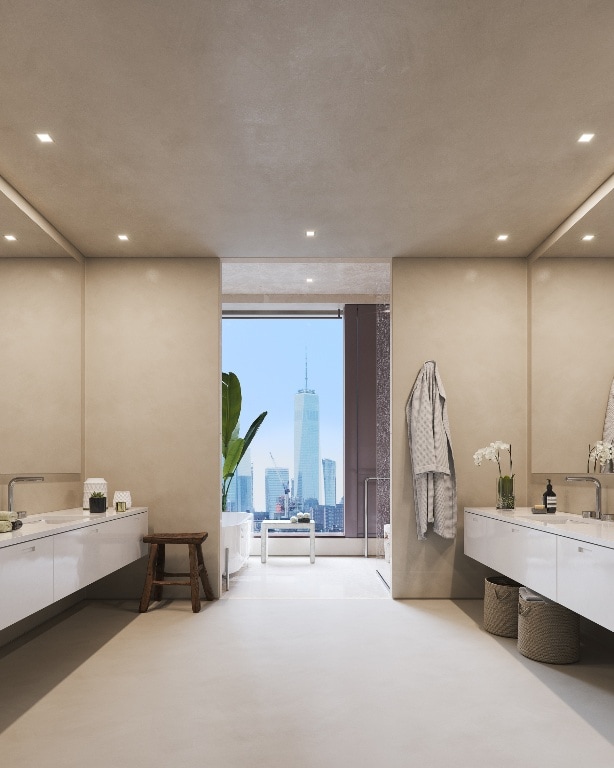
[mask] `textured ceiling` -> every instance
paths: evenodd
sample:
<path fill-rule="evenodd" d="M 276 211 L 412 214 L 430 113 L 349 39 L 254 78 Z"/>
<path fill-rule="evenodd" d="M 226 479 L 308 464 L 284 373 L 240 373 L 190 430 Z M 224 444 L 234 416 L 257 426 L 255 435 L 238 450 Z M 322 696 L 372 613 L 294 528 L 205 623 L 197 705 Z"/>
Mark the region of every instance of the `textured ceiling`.
<path fill-rule="evenodd" d="M 609 0 L 411 0 L 175 0 L 166 3 L 149 0 L 24 0 L 3 3 L 0 33 L 0 176 L 84 256 L 219 256 L 224 262 L 224 293 L 242 294 L 251 284 L 264 292 L 260 275 L 269 275 L 268 293 L 305 294 L 304 272 L 292 263 L 387 262 L 396 256 L 528 256 L 614 172 L 614 4 Z M 613 205 L 609 195 L 545 252 L 549 255 L 614 255 Z M 0 256 L 57 256 L 62 248 L 10 202 L 0 196 L 0 234 L 15 233 L 15 244 L 0 239 Z M 381 292 L 379 270 L 377 276 L 354 269 L 340 278 L 356 294 Z M 592 250 L 578 238 L 588 224 L 596 230 Z M 47 130 L 55 143 L 41 146 L 33 134 Z M 590 145 L 576 143 L 585 130 L 597 134 Z M 260 272 L 242 262 L 275 263 Z M 129 233 L 128 244 L 116 240 L 119 232 Z M 510 234 L 505 244 L 495 240 L 499 233 Z M 316 229 L 317 237 L 306 239 L 305 229 Z"/>

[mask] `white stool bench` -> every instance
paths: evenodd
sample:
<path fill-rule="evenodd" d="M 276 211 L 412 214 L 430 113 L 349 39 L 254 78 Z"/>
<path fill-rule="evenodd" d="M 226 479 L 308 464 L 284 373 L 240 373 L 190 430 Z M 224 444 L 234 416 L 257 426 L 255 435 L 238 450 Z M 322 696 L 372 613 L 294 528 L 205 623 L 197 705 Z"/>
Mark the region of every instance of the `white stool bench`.
<path fill-rule="evenodd" d="M 315 563 L 315 521 L 293 523 L 288 520 L 263 520 L 261 524 L 261 562 L 266 564 L 268 553 L 268 534 L 270 529 L 293 530 L 299 530 L 309 531 L 310 535 L 310 563 Z"/>

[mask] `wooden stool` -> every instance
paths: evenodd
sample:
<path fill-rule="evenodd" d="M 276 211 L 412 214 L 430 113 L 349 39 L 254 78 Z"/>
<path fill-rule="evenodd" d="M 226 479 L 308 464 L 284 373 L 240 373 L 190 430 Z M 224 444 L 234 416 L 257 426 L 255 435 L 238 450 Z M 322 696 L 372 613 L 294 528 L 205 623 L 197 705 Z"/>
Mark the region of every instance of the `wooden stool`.
<path fill-rule="evenodd" d="M 214 600 L 214 595 L 208 577 L 202 554 L 202 544 L 208 537 L 207 531 L 197 533 L 168 533 L 145 535 L 142 542 L 150 544 L 150 550 L 145 584 L 138 612 L 147 612 L 153 589 L 153 599 L 161 601 L 163 585 L 183 585 L 191 587 L 192 612 L 200 612 L 199 576 L 202 583 L 207 600 Z M 175 573 L 165 572 L 165 544 L 188 544 L 190 568 L 188 573 Z M 189 576 L 187 580 L 164 579 L 165 576 Z"/>

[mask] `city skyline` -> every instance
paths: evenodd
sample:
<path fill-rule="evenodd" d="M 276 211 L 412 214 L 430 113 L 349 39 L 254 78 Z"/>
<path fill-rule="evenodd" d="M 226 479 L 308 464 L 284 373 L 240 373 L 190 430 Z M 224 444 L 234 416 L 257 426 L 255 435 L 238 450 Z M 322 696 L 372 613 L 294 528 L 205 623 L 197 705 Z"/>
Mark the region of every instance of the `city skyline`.
<path fill-rule="evenodd" d="M 224 371 L 235 371 L 242 385 L 241 435 L 259 413 L 267 409 L 267 415 L 251 446 L 253 473 L 253 495 L 254 511 L 266 511 L 265 470 L 276 466 L 294 471 L 294 396 L 305 386 L 305 352 L 308 357 L 308 386 L 319 395 L 320 454 L 336 462 L 337 476 L 343 478 L 343 322 L 335 319 L 223 319 L 222 365 Z M 337 483 L 337 503 L 343 495 L 343 481 Z M 296 478 L 290 476 L 290 482 L 296 484 Z"/>

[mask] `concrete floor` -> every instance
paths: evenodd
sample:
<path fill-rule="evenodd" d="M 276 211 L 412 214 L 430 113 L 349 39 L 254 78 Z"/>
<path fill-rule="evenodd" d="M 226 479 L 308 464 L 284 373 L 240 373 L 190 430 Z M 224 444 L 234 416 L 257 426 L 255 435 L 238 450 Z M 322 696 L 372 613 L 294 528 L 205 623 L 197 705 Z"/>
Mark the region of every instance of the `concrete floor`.
<path fill-rule="evenodd" d="M 264 567 L 256 560 L 235 578 L 230 592 L 194 615 L 187 600 L 164 601 L 139 616 L 136 602 L 86 602 L 0 651 L 0 763 L 8 768 L 103 768 L 195 768 L 326 768 L 351 766 L 532 768 L 539 766 L 610 768 L 614 763 L 614 646 L 611 633 L 585 637 L 582 662 L 568 666 L 551 666 L 529 661 L 517 653 L 514 640 L 493 637 L 481 629 L 482 601 L 419 600 L 392 601 L 375 572 L 376 561 L 350 558 L 320 558 L 312 567 L 301 558 L 274 558 Z M 367 586 L 361 598 L 355 588 L 362 580 Z M 285 596 L 294 579 L 295 596 Z"/>

